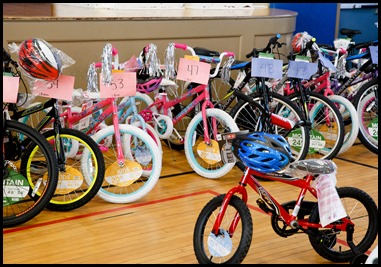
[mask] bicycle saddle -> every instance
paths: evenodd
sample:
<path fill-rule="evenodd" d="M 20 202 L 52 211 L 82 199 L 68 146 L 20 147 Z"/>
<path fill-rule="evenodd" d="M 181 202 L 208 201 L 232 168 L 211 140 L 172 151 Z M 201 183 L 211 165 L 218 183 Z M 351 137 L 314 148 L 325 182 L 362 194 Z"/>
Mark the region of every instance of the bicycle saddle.
<path fill-rule="evenodd" d="M 357 34 L 361 34 L 362 32 L 360 30 L 356 30 L 344 28 L 343 28 L 341 29 L 340 30 L 340 34 L 348 36 L 350 38 L 351 38 L 355 35 Z"/>
<path fill-rule="evenodd" d="M 212 57 L 219 57 L 220 55 L 221 54 L 217 51 L 210 50 L 205 48 L 199 47 L 195 47 L 193 48 L 197 56 L 198 55 Z"/>
<path fill-rule="evenodd" d="M 329 160 L 313 159 L 309 159 L 307 160 L 303 160 L 292 162 L 288 167 L 288 171 L 290 172 L 294 172 L 300 171 L 312 174 L 329 174 L 334 172 L 338 169 L 336 165 L 333 161 Z"/>

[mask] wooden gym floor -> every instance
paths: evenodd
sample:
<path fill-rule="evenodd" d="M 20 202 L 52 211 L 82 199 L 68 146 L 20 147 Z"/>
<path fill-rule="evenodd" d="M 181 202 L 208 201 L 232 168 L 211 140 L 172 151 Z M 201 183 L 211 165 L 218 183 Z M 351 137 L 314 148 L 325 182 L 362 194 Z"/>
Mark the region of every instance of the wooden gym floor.
<path fill-rule="evenodd" d="M 204 205 L 217 194 L 224 193 L 237 183 L 242 173 L 237 167 L 222 179 L 206 179 L 195 174 L 188 165 L 183 152 L 170 152 L 163 143 L 164 153 L 162 175 L 156 186 L 147 196 L 135 203 L 129 204 L 115 204 L 106 202 L 97 196 L 85 206 L 69 212 L 56 212 L 45 210 L 32 220 L 17 227 L 3 229 L 3 264 L 72 264 L 76 263 L 93 264 L 193 264 L 197 263 L 193 250 L 193 231 L 197 216 Z M 278 236 L 273 230 L 270 224 L 270 217 L 260 211 L 256 204 L 257 195 L 249 189 L 249 203 L 254 225 L 253 240 L 248 254 L 243 263 L 250 264 L 330 264 L 332 263 L 320 257 L 312 248 L 306 235 L 300 234 L 285 238 Z M 351 186 L 360 188 L 372 196 L 378 205 L 378 155 L 370 152 L 358 141 L 351 149 L 333 160 L 338 165 L 337 186 Z M 295 199 L 298 193 L 287 185 L 271 181 L 261 182 L 281 203 Z M 377 238 L 371 249 L 379 243 Z"/>

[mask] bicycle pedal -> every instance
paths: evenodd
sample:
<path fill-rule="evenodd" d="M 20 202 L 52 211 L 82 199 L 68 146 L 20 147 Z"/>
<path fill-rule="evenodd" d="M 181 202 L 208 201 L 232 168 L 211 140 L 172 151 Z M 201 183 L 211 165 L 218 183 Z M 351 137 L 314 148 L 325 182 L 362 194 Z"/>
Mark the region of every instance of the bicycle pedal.
<path fill-rule="evenodd" d="M 257 205 L 266 213 L 269 214 L 269 213 L 273 214 L 274 212 L 274 210 L 270 209 L 264 201 L 260 198 L 256 200 Z"/>

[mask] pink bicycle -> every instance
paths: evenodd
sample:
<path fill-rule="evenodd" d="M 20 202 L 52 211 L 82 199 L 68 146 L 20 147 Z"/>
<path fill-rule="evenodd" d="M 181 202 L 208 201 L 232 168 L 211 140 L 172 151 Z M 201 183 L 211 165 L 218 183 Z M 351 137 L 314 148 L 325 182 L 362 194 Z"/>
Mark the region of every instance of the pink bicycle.
<path fill-rule="evenodd" d="M 157 131 L 161 138 L 177 145 L 184 145 L 184 149 L 187 160 L 193 170 L 201 176 L 212 179 L 221 177 L 227 173 L 235 166 L 235 162 L 232 162 L 224 156 L 229 148 L 221 143 L 221 134 L 231 132 L 238 131 L 238 127 L 229 114 L 222 110 L 215 108 L 210 99 L 208 84 L 200 84 L 179 96 L 171 99 L 167 98 L 167 92 L 164 86 L 155 91 L 155 101 L 140 112 L 147 122 L 151 123 Z M 169 45 L 174 48 L 190 51 L 193 56 L 196 56 L 193 48 L 183 44 L 173 43 Z M 214 73 L 209 77 L 213 77 L 218 73 L 223 57 L 234 57 L 234 53 L 230 52 L 225 52 L 220 54 L 220 62 L 217 66 Z M 190 101 L 185 105 L 185 101 Z M 182 108 L 179 104 L 184 104 Z"/>

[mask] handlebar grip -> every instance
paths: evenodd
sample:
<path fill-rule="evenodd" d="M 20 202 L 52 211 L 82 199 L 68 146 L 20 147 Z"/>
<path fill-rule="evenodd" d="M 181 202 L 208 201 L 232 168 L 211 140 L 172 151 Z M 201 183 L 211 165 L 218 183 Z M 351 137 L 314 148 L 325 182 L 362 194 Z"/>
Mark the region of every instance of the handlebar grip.
<path fill-rule="evenodd" d="M 176 43 L 174 44 L 175 48 L 178 48 L 183 50 L 187 50 L 187 46 L 188 47 L 186 44 L 182 44 Z"/>
<path fill-rule="evenodd" d="M 227 54 L 226 55 L 226 56 L 230 56 L 235 57 L 235 56 L 234 52 L 224 51 L 223 53 Z"/>
<path fill-rule="evenodd" d="M 114 56 L 118 54 L 118 52 L 117 47 L 116 49 L 113 45 L 112 50 L 112 55 Z"/>
<path fill-rule="evenodd" d="M 101 68 L 102 66 L 102 62 L 97 62 L 93 64 L 95 65 L 96 68 Z"/>
<path fill-rule="evenodd" d="M 4 48 L 3 46 L 3 61 L 10 61 L 11 60 L 11 56 L 10 55 Z"/>

